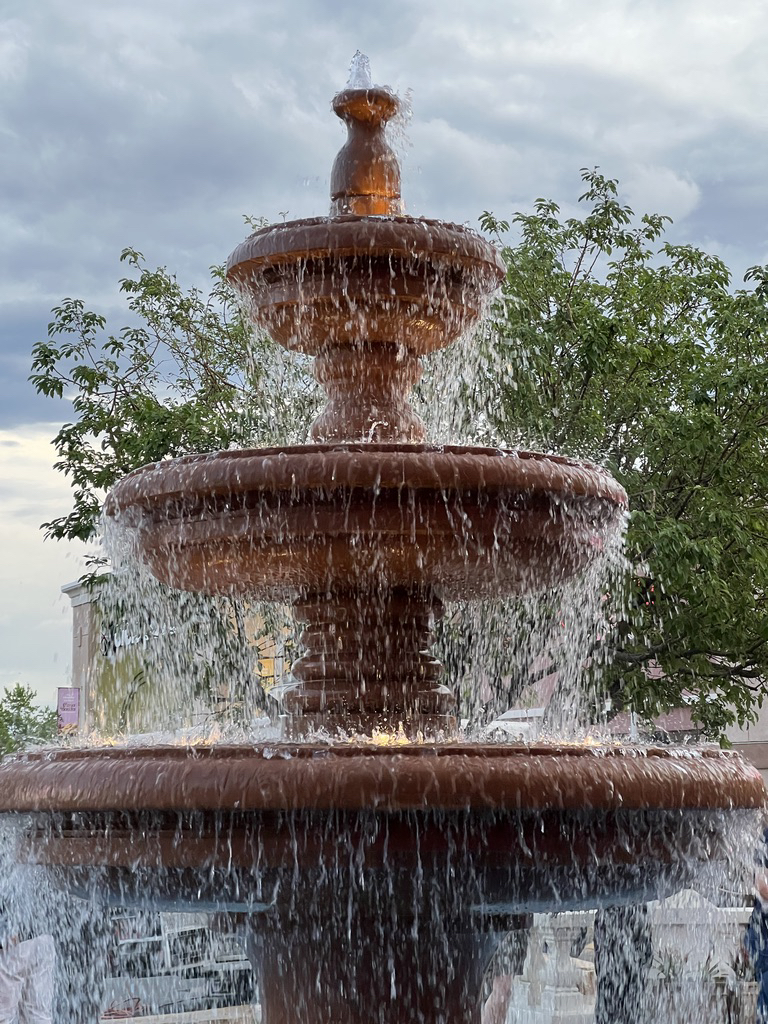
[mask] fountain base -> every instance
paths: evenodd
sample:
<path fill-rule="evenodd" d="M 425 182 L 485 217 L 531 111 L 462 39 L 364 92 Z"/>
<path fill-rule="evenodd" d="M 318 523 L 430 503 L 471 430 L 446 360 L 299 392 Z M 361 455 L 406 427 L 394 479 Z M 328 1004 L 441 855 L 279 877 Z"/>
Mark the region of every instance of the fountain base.
<path fill-rule="evenodd" d="M 484 972 L 501 935 L 468 919 L 444 917 L 437 906 L 425 907 L 423 897 L 408 915 L 393 915 L 385 899 L 374 913 L 359 914 L 357 905 L 343 902 L 344 913 L 338 911 L 338 893 L 334 900 L 320 907 L 315 898 L 308 911 L 285 920 L 274 920 L 248 930 L 249 953 L 259 975 L 262 1012 L 270 1024 L 411 1024 L 474 1024 L 480 1021 L 481 991 Z"/>
<path fill-rule="evenodd" d="M 608 747 L 520 747 L 443 744 L 392 746 L 281 743 L 262 747 L 228 746 L 68 750 L 7 758 L 0 768 L 0 810 L 20 824 L 19 860 L 45 865 L 55 886 L 92 901 L 234 914 L 245 924 L 250 952 L 260 972 L 265 1018 L 272 1024 L 390 1024 L 476 1022 L 482 977 L 500 934 L 512 928 L 517 915 L 536 911 L 582 909 L 662 898 L 693 882 L 700 867 L 725 857 L 741 815 L 750 826 L 766 798 L 760 774 L 736 755 L 722 752 Z"/>

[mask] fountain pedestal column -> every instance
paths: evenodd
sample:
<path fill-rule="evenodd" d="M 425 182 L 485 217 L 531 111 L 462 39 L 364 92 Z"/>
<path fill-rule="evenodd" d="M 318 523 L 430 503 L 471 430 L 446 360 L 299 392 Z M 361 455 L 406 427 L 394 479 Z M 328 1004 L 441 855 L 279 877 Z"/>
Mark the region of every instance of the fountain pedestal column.
<path fill-rule="evenodd" d="M 396 215 L 402 212 L 400 192 L 401 177 L 397 157 L 385 138 L 383 126 L 398 113 L 399 102 L 396 96 L 386 89 L 371 86 L 360 88 L 346 88 L 335 96 L 333 102 L 333 110 L 347 125 L 348 139 L 336 157 L 331 174 L 331 212 L 333 216 L 353 214 L 360 216 L 375 216 Z"/>
<path fill-rule="evenodd" d="M 266 924 L 260 920 L 247 946 L 260 978 L 260 998 L 264 1024 L 456 1024 L 480 1024 L 481 994 L 484 971 L 499 937 L 494 932 L 473 929 L 470 922 L 424 911 L 423 918 L 414 917 L 412 908 L 400 918 L 384 900 L 373 915 L 368 900 L 328 892 L 329 904 L 321 910 L 316 900 L 303 909 L 295 908 L 290 918 Z"/>
<path fill-rule="evenodd" d="M 401 345 L 380 343 L 375 345 L 360 343 L 356 345 L 329 346 L 316 355 L 314 372 L 316 378 L 326 391 L 329 401 L 313 423 L 309 434 L 313 441 L 323 442 L 355 440 L 380 443 L 421 443 L 427 437 L 424 423 L 411 407 L 408 396 L 421 377 L 422 369 L 418 355 Z"/>
<path fill-rule="evenodd" d="M 332 734 L 379 731 L 396 733 L 411 738 L 452 734 L 456 727 L 454 695 L 440 683 L 442 665 L 428 653 L 434 621 L 442 614 L 442 605 L 429 590 L 395 588 L 377 592 L 356 591 L 310 595 L 294 603 L 294 617 L 305 626 L 301 639 L 306 653 L 291 666 L 296 685 L 282 696 L 287 716 L 285 726 L 287 738 L 296 738 L 321 728 Z"/>

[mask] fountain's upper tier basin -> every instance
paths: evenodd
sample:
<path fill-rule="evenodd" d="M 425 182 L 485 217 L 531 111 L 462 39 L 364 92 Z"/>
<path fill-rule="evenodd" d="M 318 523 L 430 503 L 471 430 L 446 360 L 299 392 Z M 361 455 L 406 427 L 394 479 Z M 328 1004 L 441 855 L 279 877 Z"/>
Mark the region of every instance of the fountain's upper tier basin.
<path fill-rule="evenodd" d="M 177 588 L 212 593 L 250 593 L 277 600 L 304 594 L 400 587 L 433 590 L 442 598 L 491 596 L 537 591 L 556 584 L 584 568 L 618 529 L 627 494 L 600 468 L 554 456 L 484 448 L 347 444 L 223 452 L 153 464 L 129 474 L 112 489 L 105 510 L 134 536 L 141 557 L 157 578 Z"/>
<path fill-rule="evenodd" d="M 368 217 L 345 215 L 332 218 L 314 218 L 270 226 L 256 232 L 236 248 L 227 262 L 227 276 L 243 294 L 254 319 L 281 345 L 313 354 L 333 346 L 365 342 L 395 344 L 420 356 L 452 343 L 478 321 L 486 299 L 504 279 L 505 267 L 496 250 L 474 231 L 458 225 L 407 217 Z"/>

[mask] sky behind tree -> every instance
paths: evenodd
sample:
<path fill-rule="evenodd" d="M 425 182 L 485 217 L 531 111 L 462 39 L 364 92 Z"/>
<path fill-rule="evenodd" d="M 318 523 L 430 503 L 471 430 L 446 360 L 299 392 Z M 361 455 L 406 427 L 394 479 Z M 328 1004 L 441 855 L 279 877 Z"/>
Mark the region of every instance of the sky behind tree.
<path fill-rule="evenodd" d="M 374 80 L 410 97 L 414 117 L 399 139 L 407 211 L 475 225 L 483 209 L 505 219 L 543 195 L 576 212 L 580 168 L 596 166 L 620 181 L 622 197 L 637 211 L 672 215 L 671 240 L 691 242 L 724 257 L 738 280 L 748 266 L 768 260 L 768 6 L 754 0 L 591 0 L 587 6 L 562 0 L 391 1 L 387 6 L 324 0 L 232 0 L 224 6 L 200 0 L 34 0 L 6 0 L 0 9 L 0 333 L 0 506 L 4 555 L 0 588 L 0 685 L 29 684 L 47 701 L 67 682 L 70 658 L 69 609 L 58 588 L 81 573 L 81 552 L 43 540 L 38 524 L 68 509 L 68 485 L 53 470 L 49 440 L 68 415 L 66 405 L 40 399 L 27 381 L 32 344 L 44 337 L 50 309 L 65 296 L 78 296 L 119 328 L 125 319 L 118 293 L 119 253 L 128 245 L 143 251 L 150 265 L 168 265 L 185 285 L 205 285 L 209 265 L 220 263 L 246 234 L 243 214 L 275 220 L 326 213 L 330 167 L 345 134 L 329 108 L 332 94 L 343 86 L 355 50 L 369 54 Z"/>

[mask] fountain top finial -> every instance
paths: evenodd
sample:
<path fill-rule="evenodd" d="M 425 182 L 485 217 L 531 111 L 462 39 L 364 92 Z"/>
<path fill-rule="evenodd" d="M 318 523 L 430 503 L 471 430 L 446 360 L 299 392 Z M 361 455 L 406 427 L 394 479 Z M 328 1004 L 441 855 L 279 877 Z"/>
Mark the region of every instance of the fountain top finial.
<path fill-rule="evenodd" d="M 399 110 L 399 99 L 389 88 L 372 85 L 369 59 L 358 50 L 351 61 L 348 85 L 333 98 L 333 111 L 348 125 L 348 138 L 335 160 L 331 174 L 331 215 L 355 214 L 361 216 L 397 216 L 403 212 L 400 189 L 400 170 L 397 157 L 385 138 L 385 126 Z"/>

